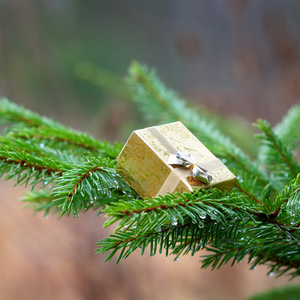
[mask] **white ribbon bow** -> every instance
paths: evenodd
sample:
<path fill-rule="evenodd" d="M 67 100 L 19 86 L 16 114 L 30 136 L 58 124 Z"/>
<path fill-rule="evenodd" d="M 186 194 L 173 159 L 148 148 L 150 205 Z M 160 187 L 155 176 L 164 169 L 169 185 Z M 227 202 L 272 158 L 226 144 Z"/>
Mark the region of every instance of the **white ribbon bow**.
<path fill-rule="evenodd" d="M 183 166 L 189 168 L 192 172 L 193 177 L 195 177 L 201 181 L 207 184 L 209 184 L 212 180 L 212 176 L 210 172 L 206 169 L 201 167 L 202 166 L 197 165 L 196 159 L 192 154 L 188 153 L 189 154 L 183 153 L 177 153 L 176 155 L 172 154 L 169 157 L 168 164 L 173 165 L 178 165 Z"/>

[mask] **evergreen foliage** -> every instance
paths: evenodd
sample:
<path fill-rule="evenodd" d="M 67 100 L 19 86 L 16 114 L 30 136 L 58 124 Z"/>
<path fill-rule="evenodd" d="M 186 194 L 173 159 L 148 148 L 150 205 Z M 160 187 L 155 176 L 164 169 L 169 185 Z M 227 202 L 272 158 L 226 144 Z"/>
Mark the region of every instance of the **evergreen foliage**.
<path fill-rule="evenodd" d="M 0 122 L 4 126 L 3 133 L 0 139 L 1 146 L 0 151 L 0 176 L 6 179 L 14 179 L 17 185 L 23 184 L 31 186 L 31 191 L 24 197 L 23 201 L 27 201 L 37 211 L 44 210 L 47 215 L 52 207 L 54 211 L 67 215 L 71 213 L 78 217 L 79 211 L 91 208 L 98 209 L 109 202 L 135 197 L 135 193 L 114 170 L 115 159 L 122 147 L 122 143 L 112 145 L 106 141 L 101 142 L 87 134 L 74 130 L 47 118 L 40 116 L 3 98 L 0 102 Z"/>
<path fill-rule="evenodd" d="M 114 170 L 115 160 L 123 145 L 99 141 L 87 134 L 73 130 L 53 121 L 38 115 L 5 99 L 0 101 L 0 121 L 4 128 L 0 143 L 0 172 L 3 179 L 12 179 L 18 184 L 30 185 L 31 189 L 22 200 L 37 211 L 52 212 L 78 216 L 79 212 L 91 208 L 104 213 L 107 218 L 105 227 L 117 223 L 114 234 L 98 242 L 97 253 L 105 253 L 111 251 L 106 260 L 118 255 L 117 262 L 139 248 L 143 254 L 148 246 L 152 255 L 163 252 L 167 255 L 173 254 L 176 260 L 180 255 L 189 254 L 194 255 L 204 248 L 210 253 L 202 257 L 202 268 L 218 268 L 227 263 L 234 264 L 246 258 L 253 268 L 258 265 L 265 264 L 269 266 L 269 274 L 281 275 L 287 272 L 292 277 L 300 275 L 300 194 L 300 167 L 295 155 L 300 143 L 300 106 L 292 108 L 282 122 L 273 128 L 265 121 L 259 120 L 255 126 L 262 132 L 259 136 L 260 146 L 257 160 L 253 160 L 213 123 L 200 114 L 161 82 L 153 71 L 135 62 L 131 66 L 127 82 L 133 99 L 152 124 L 180 121 L 184 124 L 218 157 L 236 174 L 239 180 L 231 192 L 222 192 L 216 189 L 196 191 L 192 193 L 170 194 L 153 198 L 141 199 Z"/>
<path fill-rule="evenodd" d="M 271 291 L 261 294 L 252 296 L 247 300 L 298 300 L 300 296 L 300 287 L 298 286 L 289 286 L 279 289 L 275 289 Z"/>

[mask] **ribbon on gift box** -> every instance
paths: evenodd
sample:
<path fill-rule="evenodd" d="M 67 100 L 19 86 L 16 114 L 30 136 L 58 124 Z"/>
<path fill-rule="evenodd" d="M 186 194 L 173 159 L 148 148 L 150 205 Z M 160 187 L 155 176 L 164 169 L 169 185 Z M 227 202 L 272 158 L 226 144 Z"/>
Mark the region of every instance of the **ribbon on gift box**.
<path fill-rule="evenodd" d="M 212 174 L 209 172 L 227 167 L 218 159 L 215 159 L 207 162 L 203 162 L 200 164 L 196 162 L 196 158 L 192 154 L 188 153 L 187 154 L 179 152 L 172 144 L 169 139 L 158 130 L 157 127 L 151 127 L 147 129 L 164 147 L 168 151 L 169 155 L 168 164 L 176 166 L 168 176 L 158 192 L 157 195 L 163 195 L 169 192 L 173 193 L 182 178 L 186 178 L 192 175 L 201 181 L 208 187 L 212 180 Z"/>
<path fill-rule="evenodd" d="M 181 153 L 179 152 L 175 154 L 177 155 L 171 154 L 170 154 L 168 162 L 168 164 L 173 165 L 183 166 L 191 170 L 192 174 L 192 176 L 207 184 L 209 184 L 212 180 L 212 176 L 210 172 L 206 169 L 202 167 L 197 164 L 196 159 L 191 153 Z"/>

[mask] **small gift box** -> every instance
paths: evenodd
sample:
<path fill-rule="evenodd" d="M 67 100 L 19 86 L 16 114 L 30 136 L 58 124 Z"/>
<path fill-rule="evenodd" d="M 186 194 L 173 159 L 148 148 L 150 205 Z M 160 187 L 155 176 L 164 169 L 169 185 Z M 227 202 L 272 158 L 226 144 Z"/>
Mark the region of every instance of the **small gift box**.
<path fill-rule="evenodd" d="M 159 195 L 164 195 L 168 192 L 172 193 L 177 192 L 191 192 L 195 189 L 208 188 L 215 187 L 221 190 L 231 190 L 237 179 L 222 162 L 213 155 L 180 121 L 168 124 L 134 131 L 131 135 L 117 158 L 116 170 L 131 187 L 142 197 L 153 197 Z"/>

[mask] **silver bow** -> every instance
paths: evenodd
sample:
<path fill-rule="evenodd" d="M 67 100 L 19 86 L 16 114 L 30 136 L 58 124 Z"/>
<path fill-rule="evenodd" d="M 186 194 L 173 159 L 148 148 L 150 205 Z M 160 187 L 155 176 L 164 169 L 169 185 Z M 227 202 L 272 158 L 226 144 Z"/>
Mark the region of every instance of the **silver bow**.
<path fill-rule="evenodd" d="M 193 177 L 195 177 L 201 181 L 208 184 L 212 181 L 212 176 L 210 172 L 208 170 L 197 165 L 196 159 L 192 154 L 188 153 L 189 154 L 181 153 L 176 153 L 176 155 L 172 154 L 169 157 L 168 164 L 173 165 L 178 165 L 183 166 L 188 168 L 192 171 Z"/>

